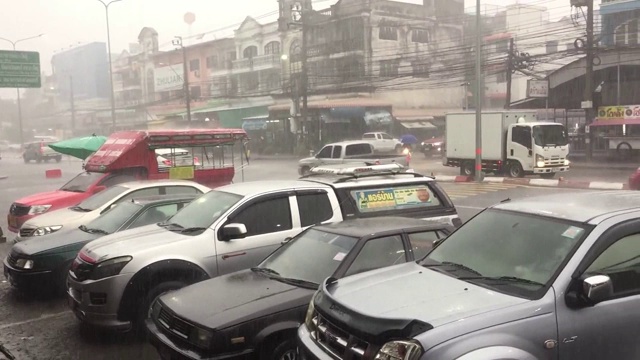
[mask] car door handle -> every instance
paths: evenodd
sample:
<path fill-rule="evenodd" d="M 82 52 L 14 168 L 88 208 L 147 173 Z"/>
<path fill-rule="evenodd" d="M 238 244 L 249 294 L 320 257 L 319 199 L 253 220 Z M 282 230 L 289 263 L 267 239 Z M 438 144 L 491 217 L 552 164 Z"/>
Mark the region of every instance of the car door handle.
<path fill-rule="evenodd" d="M 514 155 L 514 151 L 512 148 L 510 151 L 510 155 L 513 156 Z"/>
<path fill-rule="evenodd" d="M 224 260 L 235 257 L 237 257 L 241 256 L 246 255 L 246 252 L 243 252 L 239 253 L 235 253 L 223 255 L 222 258 Z"/>

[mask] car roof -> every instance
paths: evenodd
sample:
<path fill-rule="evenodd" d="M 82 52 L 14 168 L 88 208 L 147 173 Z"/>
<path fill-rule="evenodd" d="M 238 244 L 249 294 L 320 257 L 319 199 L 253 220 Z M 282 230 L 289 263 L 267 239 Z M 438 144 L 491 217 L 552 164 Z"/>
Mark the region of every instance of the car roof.
<path fill-rule="evenodd" d="M 435 221 L 402 217 L 376 217 L 374 218 L 363 218 L 332 223 L 328 224 L 318 225 L 314 228 L 318 230 L 359 238 L 392 231 L 403 231 L 401 230 L 411 231 L 418 228 L 424 228 L 432 230 L 443 230 L 451 228 L 447 223 Z"/>
<path fill-rule="evenodd" d="M 149 205 L 155 205 L 165 203 L 185 202 L 189 202 L 200 196 L 200 194 L 196 195 L 196 194 L 177 194 L 173 195 L 160 195 L 136 197 L 131 200 L 136 203 L 144 206 Z"/>
<path fill-rule="evenodd" d="M 326 144 L 326 146 L 335 146 L 333 145 L 345 146 L 355 144 L 365 144 L 370 145 L 370 143 L 366 141 L 360 140 L 347 140 L 349 141 L 344 141 Z"/>
<path fill-rule="evenodd" d="M 126 182 L 115 185 L 115 186 L 119 186 L 124 187 L 131 189 L 144 188 L 154 186 L 165 186 L 178 185 L 199 187 L 203 187 L 203 185 L 197 183 L 192 181 L 186 180 L 164 180 L 141 180 Z"/>
<path fill-rule="evenodd" d="M 218 190 L 244 196 L 250 196 L 263 193 L 310 188 L 324 187 L 316 183 L 300 180 L 268 180 L 266 181 L 253 181 L 231 184 L 215 188 Z"/>
<path fill-rule="evenodd" d="M 303 181 L 314 182 L 324 184 L 338 188 L 345 188 L 357 186 L 393 185 L 396 184 L 411 184 L 435 181 L 433 178 L 413 173 L 405 172 L 407 173 L 389 174 L 378 174 L 367 176 L 361 176 L 359 177 L 346 175 L 326 174 L 316 174 L 304 178 Z"/>
<path fill-rule="evenodd" d="M 496 209 L 512 211 L 556 218 L 585 223 L 589 222 L 593 223 L 597 223 L 605 217 L 613 215 L 617 213 L 632 210 L 640 210 L 640 192 L 624 191 L 602 191 L 600 192 L 570 192 L 527 198 L 504 202 L 493 206 Z"/>

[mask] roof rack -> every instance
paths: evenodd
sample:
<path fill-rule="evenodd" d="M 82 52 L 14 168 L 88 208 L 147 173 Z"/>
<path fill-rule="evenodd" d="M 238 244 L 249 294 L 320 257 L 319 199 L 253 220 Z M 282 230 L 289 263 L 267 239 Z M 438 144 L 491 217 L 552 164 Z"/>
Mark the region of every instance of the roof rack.
<path fill-rule="evenodd" d="M 416 173 L 411 169 L 405 167 L 400 164 L 394 163 L 393 164 L 344 167 L 315 167 L 310 170 L 310 174 L 301 177 L 302 179 L 316 176 L 329 175 L 347 175 L 336 180 L 334 183 L 340 183 L 355 179 L 369 177 L 384 175 L 411 175 L 414 177 L 423 177 L 434 178 L 417 173 Z"/>

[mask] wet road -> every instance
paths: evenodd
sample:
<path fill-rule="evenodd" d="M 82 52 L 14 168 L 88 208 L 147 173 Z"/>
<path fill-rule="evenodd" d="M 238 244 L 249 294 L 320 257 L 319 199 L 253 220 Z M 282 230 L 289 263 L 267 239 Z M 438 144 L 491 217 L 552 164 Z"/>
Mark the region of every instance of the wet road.
<path fill-rule="evenodd" d="M 87 359 L 96 360 L 109 359 L 138 360 L 159 358 L 153 347 L 137 341 L 125 334 L 107 334 L 82 331 L 75 318 L 67 308 L 66 299 L 35 299 L 27 297 L 10 288 L 4 277 L 0 276 L 0 344 L 9 350 L 17 360 L 46 359 Z M 80 172 L 81 163 L 77 161 L 64 161 L 59 164 L 24 164 L 18 159 L 4 158 L 0 163 L 0 175 L 10 176 L 5 180 L 0 180 L 0 225 L 6 230 L 6 213 L 12 201 L 20 197 L 40 191 L 55 189 Z M 540 188 L 503 184 L 464 184 L 444 183 L 443 185 L 458 207 L 461 216 L 465 221 L 485 207 L 508 198 L 514 199 L 524 197 L 578 190 Z M 255 160 L 245 171 L 245 180 L 292 179 L 297 177 L 295 160 Z M 45 169 L 61 168 L 63 175 L 61 179 L 45 179 Z M 0 244 L 0 258 L 4 259 L 9 249 L 9 244 Z M 237 175 L 236 181 L 241 181 L 241 175 Z"/>

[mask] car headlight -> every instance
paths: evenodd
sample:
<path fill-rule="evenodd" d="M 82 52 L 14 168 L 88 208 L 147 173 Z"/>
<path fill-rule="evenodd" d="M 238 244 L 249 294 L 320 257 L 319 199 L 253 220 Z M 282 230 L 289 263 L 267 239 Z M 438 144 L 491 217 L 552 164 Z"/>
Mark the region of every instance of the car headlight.
<path fill-rule="evenodd" d="M 571 165 L 570 164 L 570 161 L 566 159 L 564 161 L 564 165 L 567 166 Z"/>
<path fill-rule="evenodd" d="M 118 275 L 123 268 L 132 260 L 132 256 L 125 256 L 116 258 L 104 261 L 98 264 L 94 270 L 92 271 L 90 279 L 93 280 L 98 280 L 109 277 L 113 276 Z"/>
<path fill-rule="evenodd" d="M 545 165 L 544 157 L 540 155 L 536 155 L 536 166 L 539 167 L 544 167 Z"/>
<path fill-rule="evenodd" d="M 423 142 L 421 142 L 421 146 L 425 146 L 425 143 Z"/>
<path fill-rule="evenodd" d="M 424 351 L 421 345 L 415 341 L 411 340 L 409 341 L 392 341 L 385 344 L 382 347 L 378 352 L 375 357 L 376 360 L 418 360 Z"/>
<path fill-rule="evenodd" d="M 431 144 L 435 147 L 438 147 L 442 145 L 442 143 L 440 142 L 436 143 Z"/>
<path fill-rule="evenodd" d="M 31 215 L 36 215 L 44 213 L 50 209 L 51 207 L 51 205 L 33 205 L 35 206 L 31 206 L 28 214 Z"/>
<path fill-rule="evenodd" d="M 189 337 L 189 341 L 197 346 L 201 348 L 207 349 L 210 347 L 213 336 L 213 332 L 209 330 L 204 329 L 197 327 L 193 327 Z"/>
<path fill-rule="evenodd" d="M 33 269 L 34 262 L 33 261 L 33 260 L 24 259 L 20 258 L 22 259 L 18 259 L 15 264 L 16 267 L 21 268 L 27 270 Z"/>
<path fill-rule="evenodd" d="M 151 316 L 152 319 L 157 319 L 159 315 L 162 308 L 161 304 L 159 302 L 157 298 L 152 305 Z"/>
<path fill-rule="evenodd" d="M 306 314 L 305 319 L 305 324 L 308 330 L 311 331 L 315 331 L 315 325 L 313 322 L 314 315 L 315 313 L 315 309 L 313 301 L 313 297 L 309 304 Z"/>
<path fill-rule="evenodd" d="M 34 231 L 33 236 L 42 236 L 50 234 L 55 232 L 61 229 L 64 226 L 58 225 L 54 226 L 50 226 L 40 227 L 38 228 Z"/>

